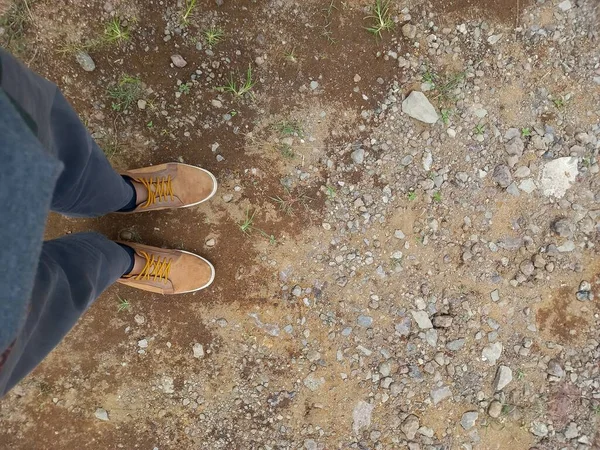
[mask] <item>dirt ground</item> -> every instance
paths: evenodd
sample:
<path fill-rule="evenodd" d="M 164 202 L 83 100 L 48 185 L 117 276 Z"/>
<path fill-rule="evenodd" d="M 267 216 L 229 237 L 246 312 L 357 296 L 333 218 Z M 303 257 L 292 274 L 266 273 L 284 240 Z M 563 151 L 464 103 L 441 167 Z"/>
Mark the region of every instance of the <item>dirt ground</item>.
<path fill-rule="evenodd" d="M 177 160 L 206 168 L 216 175 L 220 188 L 211 203 L 184 210 L 84 219 L 49 216 L 46 238 L 93 230 L 111 237 L 197 252 L 213 262 L 217 273 L 213 286 L 193 294 L 165 297 L 115 285 L 102 294 L 62 343 L 0 403 L 0 449 L 436 449 L 600 449 L 599 298 L 600 294 L 598 143 L 600 132 L 600 71 L 598 1 L 503 0 L 395 1 L 388 3 L 390 26 L 377 36 L 365 29 L 375 22 L 373 1 L 87 0 L 19 0 L 0 22 L 0 43 L 32 68 L 57 84 L 118 170 Z M 578 179 L 561 200 L 542 194 L 541 174 L 550 159 L 577 157 Z M 407 116 L 401 103 L 413 91 L 424 91 L 440 119 L 431 125 Z M 239 90 L 251 68 L 252 88 L 240 96 L 222 89 L 232 79 Z M 495 389 L 499 367 L 512 371 L 507 388 Z M 82 51 L 93 60 L 95 68 L 88 72 L 77 60 Z M 438 400 L 436 390 L 450 389 L 451 397 Z M 498 166 L 506 167 L 510 180 L 503 184 Z M 555 225 L 562 217 L 569 220 L 565 232 Z M 517 139 L 523 146 L 514 153 L 507 147 Z M 116 95 L 119 86 L 140 88 Z"/>

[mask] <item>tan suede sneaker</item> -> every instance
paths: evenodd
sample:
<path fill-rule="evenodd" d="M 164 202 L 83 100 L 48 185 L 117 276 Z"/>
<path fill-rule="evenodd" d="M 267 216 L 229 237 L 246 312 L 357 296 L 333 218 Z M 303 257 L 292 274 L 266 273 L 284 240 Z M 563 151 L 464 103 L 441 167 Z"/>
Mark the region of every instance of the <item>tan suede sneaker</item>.
<path fill-rule="evenodd" d="M 148 199 L 129 212 L 137 212 L 190 207 L 206 201 L 212 197 L 217 191 L 217 181 L 213 174 L 204 169 L 186 164 L 180 163 L 167 163 L 154 166 L 132 170 L 121 173 L 144 185 L 148 191 Z"/>
<path fill-rule="evenodd" d="M 213 282 L 215 275 L 214 267 L 205 259 L 195 254 L 181 250 L 165 249 L 129 242 L 120 242 L 132 248 L 138 255 L 146 260 L 145 266 L 139 274 L 120 278 L 117 282 L 136 288 L 152 292 L 164 294 L 178 294 L 192 292 L 206 288 Z"/>

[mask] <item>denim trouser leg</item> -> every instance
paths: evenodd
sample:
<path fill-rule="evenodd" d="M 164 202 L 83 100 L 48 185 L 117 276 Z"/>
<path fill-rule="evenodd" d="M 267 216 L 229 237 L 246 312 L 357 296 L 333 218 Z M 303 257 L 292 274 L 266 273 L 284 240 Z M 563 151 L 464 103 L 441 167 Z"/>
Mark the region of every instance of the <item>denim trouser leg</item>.
<path fill-rule="evenodd" d="M 96 233 L 80 233 L 44 242 L 34 284 L 28 317 L 3 364 L 0 354 L 0 397 L 31 371 L 62 339 L 96 298 L 130 268 L 131 257 L 121 246 Z M 73 217 L 93 217 L 120 210 L 133 199 L 133 190 L 112 167 L 75 112 L 58 90 L 55 85 L 35 74 L 5 52 L 0 49 L 1 86 L 42 145 L 43 149 L 61 161 L 65 167 L 57 182 L 52 201 L 52 210 Z"/>
<path fill-rule="evenodd" d="M 0 374 L 0 397 L 13 387 L 42 361 L 70 330 L 95 299 L 108 287 L 124 274 L 132 262 L 129 254 L 114 242 L 97 233 L 79 233 L 44 242 L 35 282 L 30 309 L 25 325 L 14 344 L 8 359 Z"/>

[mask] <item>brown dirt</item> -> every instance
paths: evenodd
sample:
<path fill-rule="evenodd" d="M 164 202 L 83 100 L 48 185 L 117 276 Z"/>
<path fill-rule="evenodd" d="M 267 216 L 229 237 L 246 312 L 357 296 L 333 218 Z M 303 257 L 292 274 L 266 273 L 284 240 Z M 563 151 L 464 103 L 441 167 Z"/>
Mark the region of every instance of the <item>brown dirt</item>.
<path fill-rule="evenodd" d="M 295 267 L 288 284 L 315 285 L 306 264 L 295 264 L 300 254 L 308 262 L 330 245 L 331 235 L 320 226 L 326 196 L 321 189 L 329 182 L 321 172 L 322 161 L 335 152 L 351 152 L 340 145 L 365 139 L 355 130 L 361 111 L 377 107 L 393 79 L 402 85 L 404 73 L 376 52 L 384 47 L 364 31 L 365 1 L 333 2 L 335 8 L 328 14 L 320 1 L 308 2 L 298 9 L 290 2 L 226 2 L 218 9 L 213 0 L 200 0 L 190 34 L 196 37 L 211 22 L 222 26 L 228 38 L 213 50 L 223 64 L 213 69 L 214 79 L 194 82 L 190 94 L 175 100 L 176 80 L 187 80 L 207 59 L 190 38 L 176 35 L 168 42 L 163 41 L 167 2 L 112 1 L 114 7 L 134 18 L 131 41 L 124 45 L 90 51 L 98 69 L 93 73 L 84 73 L 71 56 L 57 51 L 62 43 L 79 42 L 103 31 L 105 0 L 91 0 L 84 5 L 65 0 L 38 0 L 32 7 L 38 23 L 27 35 L 32 46 L 22 58 L 43 75 L 56 82 L 94 133 L 108 131 L 116 135 L 121 148 L 112 161 L 118 169 L 178 160 L 210 169 L 222 187 L 211 204 L 185 210 L 76 220 L 50 215 L 46 238 L 93 229 L 115 240 L 126 230 L 147 244 L 185 249 L 205 256 L 216 266 L 217 276 L 211 287 L 199 293 L 167 298 L 116 285 L 106 290 L 57 349 L 27 378 L 27 396 L 18 399 L 27 415 L 25 430 L 8 423 L 0 431 L 0 449 L 89 449 L 104 448 L 153 449 L 159 432 L 166 437 L 159 449 L 183 449 L 227 437 L 217 424 L 205 430 L 205 435 L 183 438 L 185 429 L 205 411 L 221 409 L 235 387 L 232 375 L 260 384 L 264 376 L 287 373 L 302 349 L 296 340 L 270 338 L 248 325 L 248 313 L 257 313 L 265 324 L 283 315 L 295 324 L 307 307 L 301 302 L 293 303 L 279 291 L 280 270 Z M 303 392 L 292 402 L 284 399 L 262 417 L 247 418 L 242 410 L 233 418 L 243 426 L 281 414 L 294 418 L 299 423 L 322 423 L 344 438 L 358 393 L 368 392 L 365 385 L 327 377 L 324 393 Z M 557 292 L 558 281 L 545 291 L 536 316 L 541 331 L 566 343 L 584 339 L 570 332 L 585 315 L 572 300 L 575 278 Z M 514 25 L 528 0 L 431 0 L 428 8 L 452 17 L 492 19 L 499 26 Z M 159 97 L 170 98 L 169 103 L 126 115 L 111 110 L 105 89 L 123 74 L 138 76 Z M 173 377 L 177 389 L 191 379 L 204 401 L 195 412 L 183 408 L 181 398 L 145 399 L 146 389 L 155 392 L 163 376 Z M 382 295 L 394 295 L 397 288 L 371 281 L 356 289 L 337 289 L 332 278 L 319 287 L 319 301 L 327 301 L 343 317 L 341 303 L 378 287 Z M 213 90 L 233 73 L 243 73 L 251 63 L 256 77 L 256 101 L 234 100 Z M 299 120 L 314 142 L 295 142 L 296 157 L 283 161 L 277 150 L 279 136 L 272 125 L 286 119 Z M 531 438 L 527 431 L 512 424 L 495 429 L 493 424 L 482 436 L 483 448 L 528 448 Z M 409 242 L 414 243 L 424 223 L 419 203 L 405 203 L 388 225 L 405 231 Z M 489 295 L 494 286 L 476 279 L 463 280 L 459 288 L 446 272 L 431 279 L 447 286 L 456 297 L 474 299 Z M 518 125 L 530 118 L 512 98 L 523 91 L 519 86 L 507 85 L 497 95 L 504 118 Z M 498 202 L 490 236 L 499 239 L 514 232 L 511 221 L 520 206 Z M 433 263 L 429 270 L 443 265 L 443 256 L 431 248 L 414 245 L 404 253 L 416 264 Z M 244 347 L 236 354 L 226 353 L 228 341 L 275 351 L 258 363 L 244 359 Z M 455 422 L 461 411 L 441 409 L 422 423 L 443 434 L 450 416 Z M 255 226 L 278 239 L 275 246 L 257 231 L 247 236 L 238 228 L 247 211 L 256 211 Z M 490 309 L 487 315 L 501 322 L 508 335 L 516 306 L 503 304 Z M 201 364 L 189 357 L 193 343 L 202 343 L 207 353 L 201 369 L 210 368 L 207 379 L 194 379 Z M 281 179 L 297 170 L 310 173 L 311 177 L 286 193 Z M 373 228 L 367 235 L 349 237 L 357 249 L 363 239 L 381 239 L 382 245 L 391 245 L 392 238 Z M 462 234 L 460 210 L 444 217 L 456 235 Z M 169 58 L 175 48 L 189 63 L 182 69 L 171 68 Z M 111 411 L 111 423 L 100 423 L 92 415 L 99 405 Z M 330 328 L 321 323 L 310 338 L 326 344 Z M 277 195 L 294 204 L 294 214 L 285 214 L 272 198 Z M 356 169 L 346 174 L 350 184 L 370 176 Z M 118 296 L 129 300 L 133 310 L 117 313 Z M 396 40 L 405 52 L 409 45 L 398 31 L 383 38 Z M 210 147 L 216 141 L 225 160 L 218 163 Z M 451 74 L 463 69 L 451 59 L 443 64 Z M 327 360 L 335 360 L 336 347 L 323 344 Z M 152 345 L 142 354 L 135 343 L 145 337 Z M 287 393 L 287 386 L 272 375 L 270 384 Z M 419 15 L 423 2 L 409 2 L 413 16 Z M 519 305 L 529 304 L 531 292 L 523 288 Z M 223 329 L 216 322 L 226 314 L 234 319 Z M 460 258 L 460 247 L 446 249 L 454 261 Z M 143 326 L 131 326 L 136 313 L 145 317 Z M 230 110 L 238 113 L 227 123 L 219 118 Z M 393 332 L 393 323 L 382 317 L 379 325 Z M 284 53 L 294 50 L 297 62 L 286 60 Z M 318 80 L 320 88 L 311 93 L 309 80 Z M 404 280 L 400 282 L 407 291 L 420 289 Z M 221 199 L 224 192 L 235 194 L 230 204 Z M 217 97 L 224 102 L 221 109 L 210 106 Z M 374 421 L 384 424 L 386 419 L 374 411 Z M 210 249 L 205 243 L 211 236 L 217 243 Z M 336 416 L 322 405 L 335 405 Z M 328 41 L 322 31 L 328 31 L 335 43 Z M 186 120 L 173 124 L 183 111 Z M 165 416 L 173 428 L 164 430 Z M 388 182 L 376 179 L 373 184 L 383 186 Z M 256 57 L 263 57 L 264 63 L 256 66 Z"/>

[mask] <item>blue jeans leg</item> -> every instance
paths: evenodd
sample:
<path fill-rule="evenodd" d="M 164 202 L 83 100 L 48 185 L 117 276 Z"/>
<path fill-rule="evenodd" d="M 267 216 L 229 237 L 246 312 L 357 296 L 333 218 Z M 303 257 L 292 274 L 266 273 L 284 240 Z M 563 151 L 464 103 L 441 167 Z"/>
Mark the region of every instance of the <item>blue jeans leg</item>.
<path fill-rule="evenodd" d="M 39 364 L 72 328 L 81 316 L 99 295 L 127 271 L 131 263 L 131 257 L 120 245 L 96 233 L 79 233 L 44 242 L 34 287 L 30 309 L 26 322 L 13 346 L 0 376 L 0 398 Z"/>

